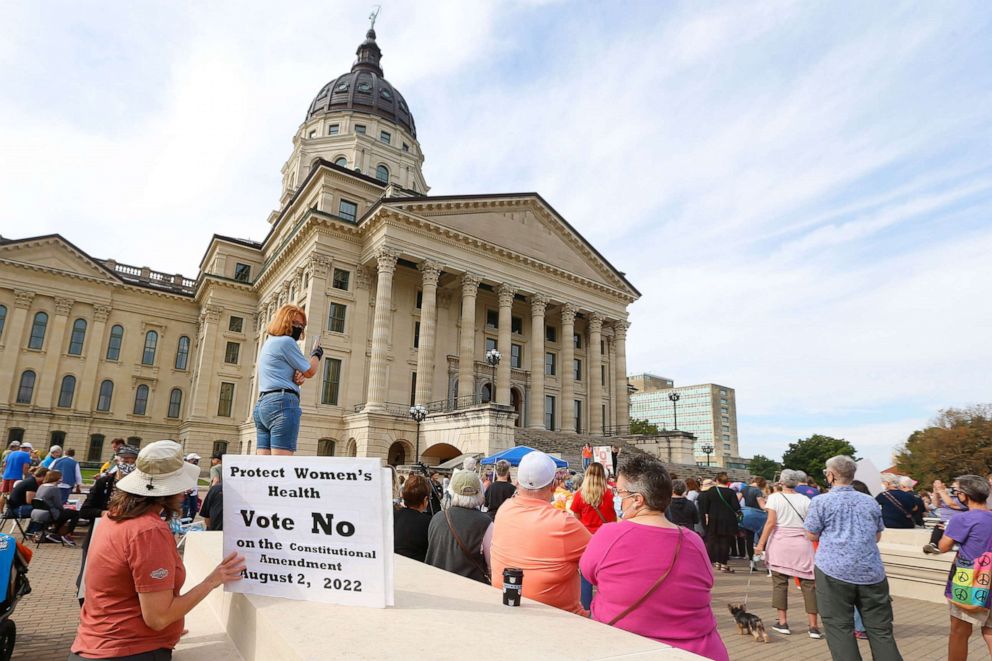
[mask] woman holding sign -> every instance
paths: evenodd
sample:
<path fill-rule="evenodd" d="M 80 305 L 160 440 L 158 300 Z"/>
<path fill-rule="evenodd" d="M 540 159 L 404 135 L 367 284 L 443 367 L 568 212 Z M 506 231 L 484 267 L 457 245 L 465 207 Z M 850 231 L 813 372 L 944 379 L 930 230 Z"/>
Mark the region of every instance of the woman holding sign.
<path fill-rule="evenodd" d="M 259 354 L 258 369 L 259 397 L 254 409 L 253 416 L 257 432 L 256 451 L 257 455 L 291 455 L 295 453 L 302 414 L 299 387 L 305 378 L 312 378 L 317 372 L 323 353 L 318 337 L 307 361 L 297 343 L 302 337 L 308 320 L 302 308 L 289 304 L 281 306 L 266 329 L 269 336 L 265 341 Z"/>
<path fill-rule="evenodd" d="M 215 588 L 226 582 L 240 580 L 245 558 L 233 552 L 199 584 L 180 596 L 186 573 L 168 524 L 161 516 L 178 517 L 186 491 L 197 486 L 200 468 L 184 461 L 181 445 L 168 439 L 149 444 L 140 451 L 133 471 L 118 481 L 106 515 L 94 532 L 88 558 L 100 560 L 88 562 L 84 571 L 85 597 L 70 660 L 125 658 L 132 661 L 162 661 L 170 659 L 182 632 L 184 617 Z"/>

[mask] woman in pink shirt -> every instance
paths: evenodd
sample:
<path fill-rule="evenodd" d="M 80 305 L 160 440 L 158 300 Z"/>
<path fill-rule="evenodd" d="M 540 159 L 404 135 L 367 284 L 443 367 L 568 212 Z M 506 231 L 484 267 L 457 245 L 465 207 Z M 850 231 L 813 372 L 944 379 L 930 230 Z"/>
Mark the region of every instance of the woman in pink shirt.
<path fill-rule="evenodd" d="M 592 538 L 580 561 L 581 575 L 599 588 L 592 602 L 592 618 L 599 621 L 717 661 L 729 661 L 728 652 L 717 630 L 717 623 L 711 607 L 711 593 L 714 577 L 705 547 L 698 535 L 684 533 L 680 527 L 668 521 L 664 514 L 672 496 L 672 481 L 663 464 L 654 458 L 640 455 L 631 457 L 618 469 L 617 492 L 621 499 L 622 522 L 603 525 Z"/>

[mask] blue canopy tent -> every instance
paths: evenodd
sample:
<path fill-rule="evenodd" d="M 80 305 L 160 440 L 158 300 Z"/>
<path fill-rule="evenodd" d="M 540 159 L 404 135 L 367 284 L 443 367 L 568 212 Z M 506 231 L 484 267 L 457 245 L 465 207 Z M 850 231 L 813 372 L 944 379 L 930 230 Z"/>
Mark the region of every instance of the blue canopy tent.
<path fill-rule="evenodd" d="M 518 466 L 522 458 L 527 454 L 536 450 L 526 446 L 517 446 L 482 459 L 480 463 L 484 465 L 488 465 L 495 464 L 497 461 L 504 460 L 508 461 L 514 467 Z M 560 468 L 568 468 L 568 463 L 561 459 L 551 456 L 556 465 Z"/>

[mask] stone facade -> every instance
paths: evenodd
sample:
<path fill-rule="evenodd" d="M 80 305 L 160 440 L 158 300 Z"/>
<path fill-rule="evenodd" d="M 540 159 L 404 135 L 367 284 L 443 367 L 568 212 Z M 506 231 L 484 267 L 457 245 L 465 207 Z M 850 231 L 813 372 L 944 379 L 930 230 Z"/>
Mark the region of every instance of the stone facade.
<path fill-rule="evenodd" d="M 0 263 L 0 417 L 7 434 L 47 446 L 55 437 L 91 461 L 106 458 L 113 437 L 176 438 L 190 451 L 252 452 L 255 434 L 250 414 L 257 395 L 255 359 L 265 339 L 264 327 L 281 304 L 300 304 L 308 314 L 306 348 L 319 335 L 326 352 L 317 375 L 302 387 L 299 452 L 382 457 L 393 463 L 409 462 L 417 452 L 418 429 L 407 410 L 412 403 L 425 404 L 431 413 L 419 428 L 419 454 L 431 463 L 465 452 L 489 452 L 512 446 L 514 426 L 584 432 L 627 424 L 626 352 L 627 306 L 640 296 L 636 289 L 536 193 L 427 197 L 420 145 L 405 128 L 356 108 L 331 112 L 302 124 L 293 140 L 293 151 L 284 168 L 282 206 L 268 217 L 272 229 L 261 244 L 214 234 L 194 280 L 93 258 L 59 235 L 1 241 Z M 495 371 L 485 360 L 486 351 L 496 346 L 503 356 Z M 388 180 L 362 173 L 387 162 Z M 66 376 L 75 378 L 74 393 L 62 392 Z M 113 383 L 112 397 L 101 397 L 101 383 Z M 35 321 L 40 312 L 48 317 L 42 330 Z"/>

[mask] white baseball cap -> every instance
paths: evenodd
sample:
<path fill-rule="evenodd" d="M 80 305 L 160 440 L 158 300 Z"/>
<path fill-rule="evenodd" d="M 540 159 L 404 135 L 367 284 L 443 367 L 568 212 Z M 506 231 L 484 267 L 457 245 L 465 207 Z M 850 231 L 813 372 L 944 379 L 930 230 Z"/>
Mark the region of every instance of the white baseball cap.
<path fill-rule="evenodd" d="M 20 444 L 21 449 L 33 449 L 33 446 L 28 442 L 24 442 Z"/>
<path fill-rule="evenodd" d="M 519 485 L 528 489 L 540 489 L 548 485 L 554 480 L 557 470 L 554 460 L 548 455 L 540 451 L 535 450 L 525 455 L 521 460 L 519 464 L 517 477 Z"/>

